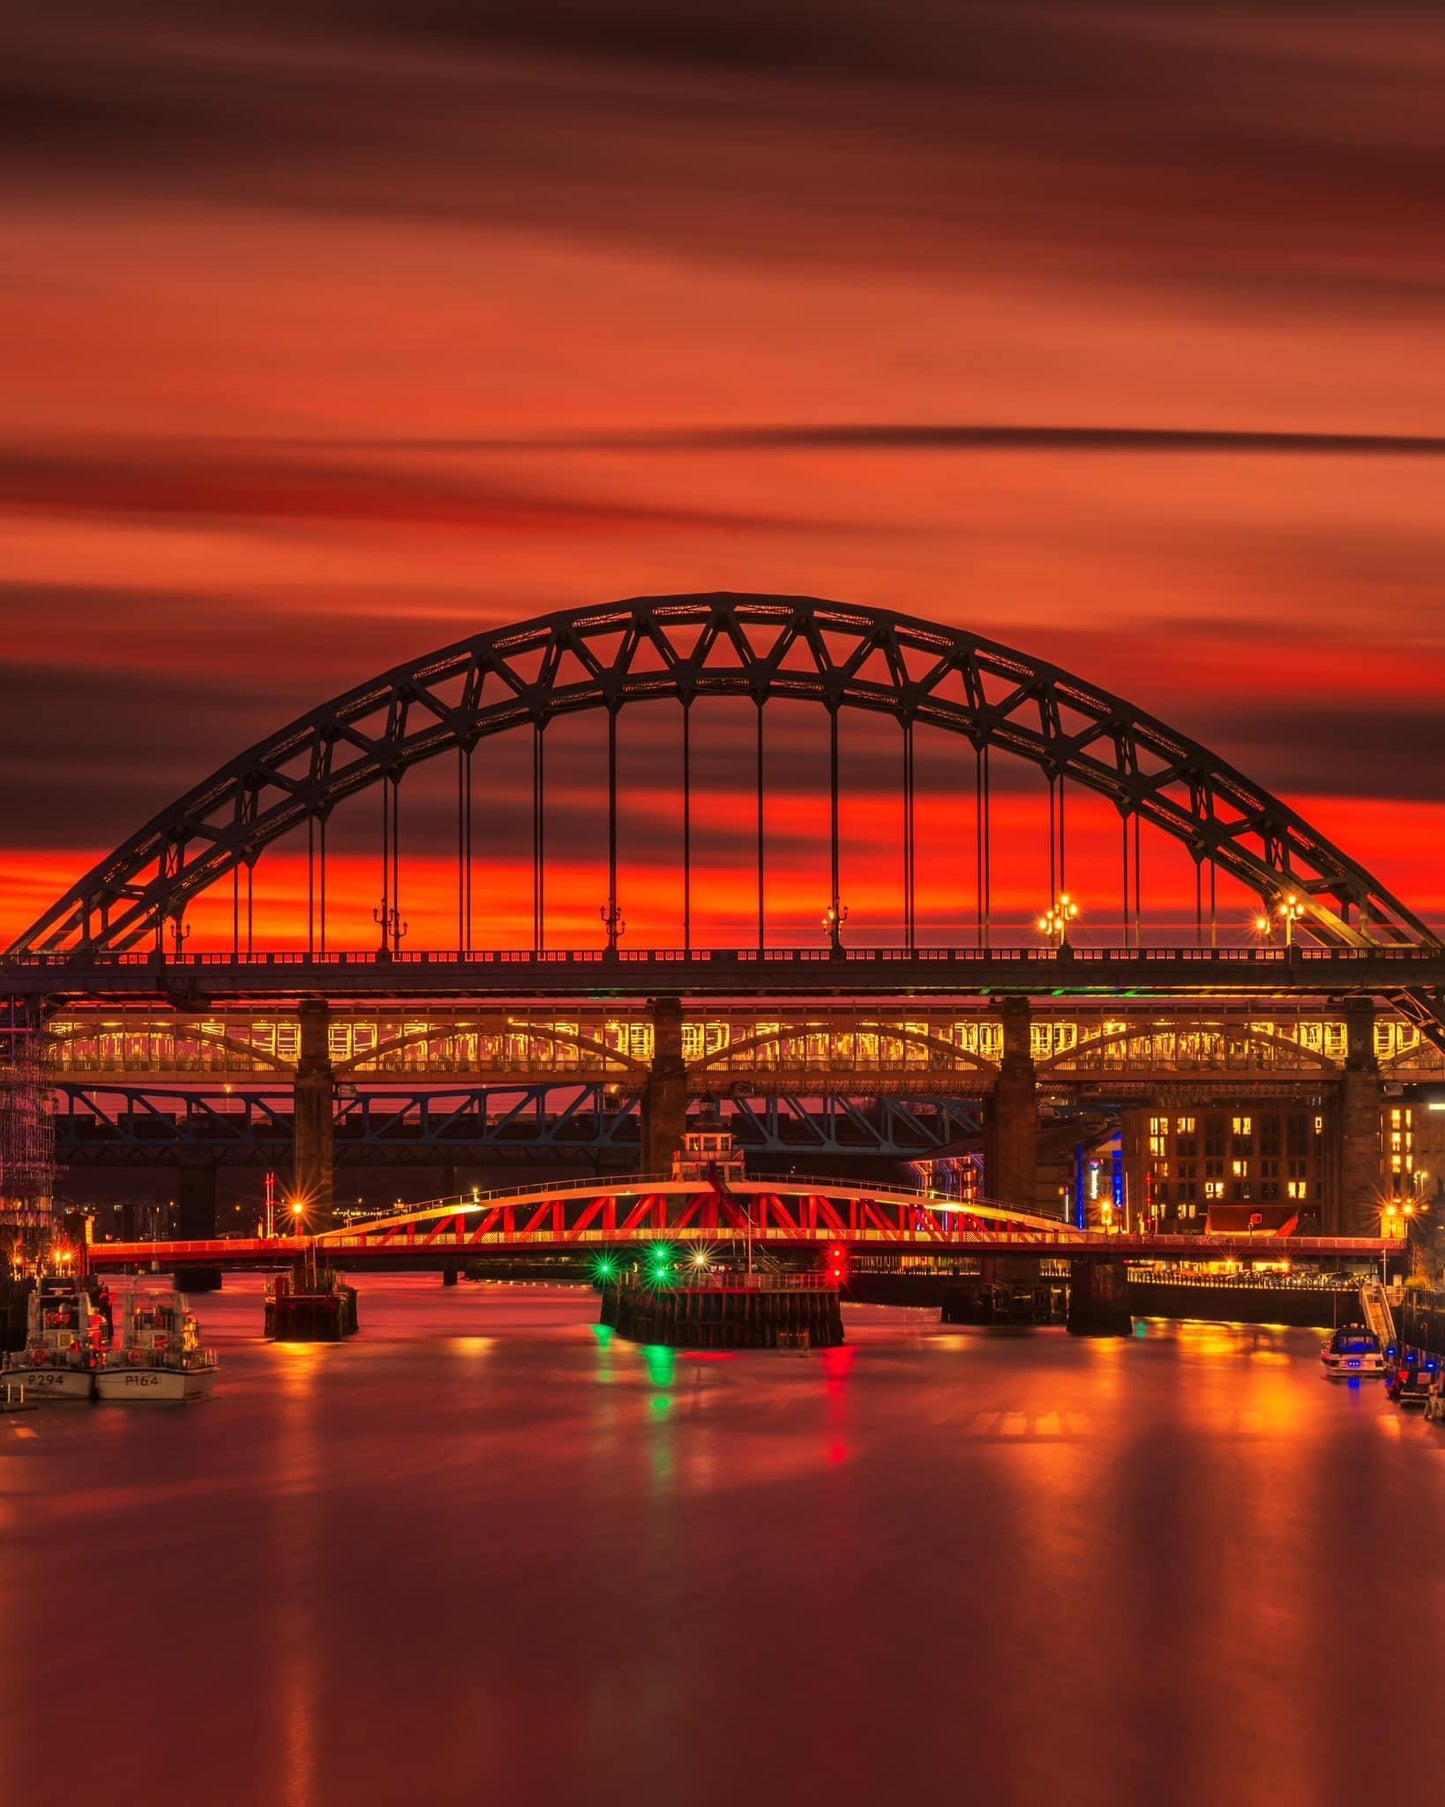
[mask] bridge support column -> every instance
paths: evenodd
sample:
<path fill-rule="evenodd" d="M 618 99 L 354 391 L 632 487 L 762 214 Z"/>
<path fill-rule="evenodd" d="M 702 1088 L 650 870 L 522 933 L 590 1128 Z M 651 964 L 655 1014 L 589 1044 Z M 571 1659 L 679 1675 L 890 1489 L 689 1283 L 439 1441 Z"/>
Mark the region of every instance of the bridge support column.
<path fill-rule="evenodd" d="M 1089 1258 L 1071 1260 L 1070 1284 L 1067 1328 L 1071 1334 L 1089 1336 L 1130 1336 L 1133 1328 L 1127 1293 L 1127 1270 L 1124 1262 Z"/>
<path fill-rule="evenodd" d="M 1002 1002 L 1003 1056 L 989 1107 L 985 1148 L 984 1188 L 988 1198 L 1029 1212 L 1036 1208 L 1037 1180 L 1037 1111 L 1036 1076 L 1031 1050 L 1031 1005 L 1028 999 L 1007 998 Z"/>
<path fill-rule="evenodd" d="M 182 1241 L 211 1240 L 217 1236 L 217 1174 L 214 1162 L 206 1151 L 184 1150 L 181 1156 L 177 1184 L 177 1219 L 175 1235 Z"/>
<path fill-rule="evenodd" d="M 1340 1081 L 1336 1110 L 1336 1142 L 1335 1183 L 1325 1201 L 1322 1229 L 1325 1234 L 1378 1234 L 1382 1172 L 1380 1079 L 1374 1039 L 1375 1013 L 1371 999 L 1363 998 L 1346 1001 L 1345 1012 L 1347 1034 L 1346 1065 Z"/>
<path fill-rule="evenodd" d="M 300 1055 L 294 1079 L 294 1191 L 307 1207 L 306 1225 L 313 1230 L 333 1226 L 334 1145 L 333 1140 L 334 1089 L 329 1047 L 329 1005 L 322 999 L 303 999 L 299 1006 L 300 1030 Z"/>
<path fill-rule="evenodd" d="M 680 997 L 665 996 L 651 1000 L 654 1041 L 653 1059 L 643 1094 L 641 1116 L 641 1171 L 648 1174 L 670 1171 L 673 1155 L 681 1146 L 686 1121 L 687 1081 L 682 1052 L 682 1005 Z"/>

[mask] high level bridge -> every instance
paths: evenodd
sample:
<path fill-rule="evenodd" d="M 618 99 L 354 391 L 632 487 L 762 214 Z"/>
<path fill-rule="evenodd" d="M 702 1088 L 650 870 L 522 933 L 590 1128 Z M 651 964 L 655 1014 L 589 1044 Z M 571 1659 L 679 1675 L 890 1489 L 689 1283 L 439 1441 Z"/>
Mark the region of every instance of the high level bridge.
<path fill-rule="evenodd" d="M 1166 723 L 1044 661 L 942 625 L 816 599 L 718 594 L 630 600 L 483 633 L 354 688 L 250 749 L 170 804 L 52 905 L 0 958 L 0 1198 L 33 1209 L 55 1159 L 178 1163 L 183 1222 L 196 1233 L 213 1224 L 216 1162 L 293 1166 L 295 1186 L 318 1213 L 329 1207 L 337 1162 L 571 1158 L 662 1168 L 690 1110 L 718 1113 L 761 1152 L 922 1156 L 979 1147 L 987 1195 L 1034 1208 L 1051 1195 L 1040 1179 L 1040 1120 L 1123 1119 L 1136 1198 L 1163 1226 L 1194 1227 L 1215 1205 L 1307 1210 L 1327 1229 L 1360 1228 L 1384 1191 L 1427 1187 L 1433 1126 L 1417 1108 L 1445 1077 L 1445 950 L 1434 931 L 1284 802 Z"/>

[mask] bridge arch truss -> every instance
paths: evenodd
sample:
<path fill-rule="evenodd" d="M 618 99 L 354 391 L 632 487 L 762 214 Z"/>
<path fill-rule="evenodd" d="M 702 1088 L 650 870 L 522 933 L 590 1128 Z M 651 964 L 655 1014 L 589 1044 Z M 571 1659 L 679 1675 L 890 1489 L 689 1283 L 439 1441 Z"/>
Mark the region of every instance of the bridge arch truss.
<path fill-rule="evenodd" d="M 1202 923 L 1205 876 L 1225 871 L 1271 911 L 1290 892 L 1305 901 L 1297 933 L 1324 946 L 1440 947 L 1434 932 L 1375 878 L 1285 803 L 1192 739 L 1110 693 L 1055 666 L 971 633 L 898 614 L 807 597 L 716 593 L 635 599 L 562 613 L 473 636 L 337 696 L 221 767 L 102 860 L 19 937 L 10 953 L 119 952 L 182 938 L 184 913 L 197 896 L 231 879 L 237 952 L 241 949 L 240 885 L 269 845 L 299 830 L 307 834 L 308 890 L 322 893 L 320 933 L 325 952 L 326 826 L 339 803 L 369 788 L 382 793 L 383 934 L 399 935 L 401 780 L 417 764 L 449 754 L 457 759 L 457 927 L 463 953 L 473 942 L 470 827 L 474 760 L 497 735 L 520 731 L 534 741 L 534 944 L 545 941 L 543 782 L 546 728 L 562 716 L 600 710 L 608 720 L 609 916 L 618 921 L 616 719 L 624 706 L 669 700 L 681 706 L 685 841 L 690 825 L 688 733 L 691 705 L 706 697 L 732 697 L 757 709 L 760 847 L 765 709 L 777 699 L 810 701 L 826 711 L 831 737 L 830 851 L 834 906 L 839 895 L 838 718 L 845 709 L 891 717 L 901 728 L 905 879 L 902 941 L 912 949 L 916 933 L 913 733 L 921 725 L 960 736 L 974 751 L 980 944 L 991 934 L 989 820 L 992 762 L 1007 755 L 1040 769 L 1048 782 L 1050 875 L 1063 878 L 1067 790 L 1074 786 L 1111 800 L 1121 822 L 1125 934 L 1140 935 L 1139 829 L 1148 824 L 1184 846 L 1195 866 L 1197 915 Z M 767 939 L 759 854 L 759 946 Z M 690 904 L 685 906 L 684 941 L 691 947 Z M 308 937 L 318 932 L 308 897 Z"/>

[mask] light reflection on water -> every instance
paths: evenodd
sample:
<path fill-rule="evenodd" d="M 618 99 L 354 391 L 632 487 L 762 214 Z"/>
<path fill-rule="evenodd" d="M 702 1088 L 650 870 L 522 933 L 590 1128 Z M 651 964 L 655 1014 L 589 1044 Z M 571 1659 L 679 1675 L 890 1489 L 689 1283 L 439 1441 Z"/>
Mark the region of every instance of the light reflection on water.
<path fill-rule="evenodd" d="M 1445 1431 L 1398 1415 L 1373 1388 L 1333 1388 L 1319 1378 L 1317 1334 L 1278 1328 L 1151 1324 L 1124 1342 L 962 1332 L 921 1313 L 851 1308 L 841 1350 L 702 1356 L 628 1344 L 595 1323 L 595 1294 L 366 1278 L 360 1340 L 343 1348 L 265 1346 L 256 1289 L 242 1282 L 201 1310 L 223 1353 L 221 1390 L 206 1407 L 36 1413 L 30 1441 L 0 1428 L 0 1612 L 25 1688 L 0 1690 L 0 1769 L 8 1801 L 124 1802 L 157 1788 L 203 1803 L 575 1802 L 910 1799 L 1309 1803 L 1379 1798 L 1443 1756 L 1434 1680 L 1445 1575 L 1438 1536 L 1421 1535 L 1445 1504 Z M 105 1626 L 101 1680 L 77 1679 L 69 1625 Z M 154 1673 L 163 1652 L 164 1708 L 144 1708 L 112 1678 Z M 55 1752 L 66 1753 L 65 1788 L 51 1793 Z M 1380 1625 L 1390 1627 L 1390 1662 L 1376 1660 Z"/>

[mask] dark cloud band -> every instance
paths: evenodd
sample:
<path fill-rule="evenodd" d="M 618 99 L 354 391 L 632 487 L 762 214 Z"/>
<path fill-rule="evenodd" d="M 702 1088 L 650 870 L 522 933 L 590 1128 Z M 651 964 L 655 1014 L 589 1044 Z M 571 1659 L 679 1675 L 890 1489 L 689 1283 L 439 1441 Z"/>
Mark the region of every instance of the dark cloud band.
<path fill-rule="evenodd" d="M 1071 425 L 1032 425 L 952 423 L 856 423 L 769 425 L 627 434 L 516 438 L 458 437 L 363 443 L 356 448 L 423 452 L 636 451 L 929 451 L 1033 452 L 1338 457 L 1445 457 L 1445 435 L 1314 431 Z"/>

